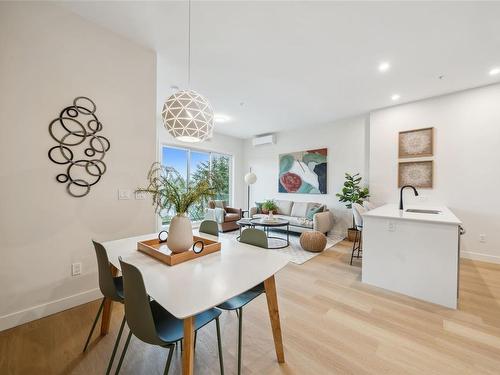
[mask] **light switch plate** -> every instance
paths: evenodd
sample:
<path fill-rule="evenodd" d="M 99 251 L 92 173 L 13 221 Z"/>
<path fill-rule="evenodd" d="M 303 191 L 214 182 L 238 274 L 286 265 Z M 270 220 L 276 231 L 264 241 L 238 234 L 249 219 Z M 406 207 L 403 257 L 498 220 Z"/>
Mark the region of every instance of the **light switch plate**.
<path fill-rule="evenodd" d="M 396 224 L 393 222 L 389 221 L 388 224 L 388 231 L 393 232 L 396 230 Z"/>
<path fill-rule="evenodd" d="M 136 191 L 135 194 L 135 199 L 138 200 L 142 200 L 146 199 L 146 193 L 141 191 Z"/>
<path fill-rule="evenodd" d="M 82 263 L 73 263 L 71 266 L 71 274 L 72 276 L 76 276 L 81 275 L 82 269 Z"/>
<path fill-rule="evenodd" d="M 131 195 L 132 193 L 130 189 L 118 189 L 118 199 L 121 200 L 129 200 L 131 199 Z"/>

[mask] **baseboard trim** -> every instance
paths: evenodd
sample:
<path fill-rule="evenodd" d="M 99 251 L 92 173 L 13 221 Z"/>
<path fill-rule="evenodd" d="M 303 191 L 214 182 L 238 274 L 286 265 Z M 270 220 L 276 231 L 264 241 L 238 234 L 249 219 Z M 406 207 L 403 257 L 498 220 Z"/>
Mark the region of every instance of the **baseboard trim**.
<path fill-rule="evenodd" d="M 460 253 L 462 258 L 466 258 L 468 259 L 481 261 L 485 262 L 494 263 L 500 264 L 500 256 L 491 255 L 480 253 L 468 251 L 461 251 Z"/>
<path fill-rule="evenodd" d="M 19 325 L 45 317 L 59 312 L 97 299 L 102 298 L 102 294 L 98 288 L 90 290 L 56 300 L 45 303 L 12 313 L 0 317 L 0 331 L 2 331 Z"/>

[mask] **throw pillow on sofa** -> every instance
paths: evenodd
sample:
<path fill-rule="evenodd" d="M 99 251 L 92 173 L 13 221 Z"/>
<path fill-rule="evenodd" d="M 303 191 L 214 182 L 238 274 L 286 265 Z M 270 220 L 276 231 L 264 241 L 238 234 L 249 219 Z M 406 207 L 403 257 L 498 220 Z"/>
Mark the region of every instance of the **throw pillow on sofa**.
<path fill-rule="evenodd" d="M 292 201 L 282 200 L 275 200 L 275 203 L 277 207 L 277 213 L 281 215 L 283 215 L 290 216 L 291 214 L 293 202 Z"/>
<path fill-rule="evenodd" d="M 307 213 L 306 218 L 309 220 L 313 220 L 313 218 L 316 213 L 323 212 L 325 207 L 324 205 L 318 205 L 320 206 L 312 207 L 310 208 Z"/>

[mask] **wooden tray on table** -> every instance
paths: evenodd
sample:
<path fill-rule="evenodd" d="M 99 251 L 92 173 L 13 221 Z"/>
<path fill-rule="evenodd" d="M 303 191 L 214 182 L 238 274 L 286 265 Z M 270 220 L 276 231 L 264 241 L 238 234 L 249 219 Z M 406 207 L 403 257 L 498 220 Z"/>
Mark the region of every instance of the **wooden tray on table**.
<path fill-rule="evenodd" d="M 149 240 L 141 241 L 137 243 L 137 250 L 142 252 L 170 266 L 201 257 L 221 250 L 221 243 L 209 239 L 196 236 L 193 236 L 193 243 L 195 246 L 195 250 L 200 252 L 195 252 L 192 248 L 187 251 L 180 253 L 173 253 L 168 247 L 166 242 L 160 242 L 158 238 Z M 200 240 L 203 244 L 203 247 L 199 242 Z"/>

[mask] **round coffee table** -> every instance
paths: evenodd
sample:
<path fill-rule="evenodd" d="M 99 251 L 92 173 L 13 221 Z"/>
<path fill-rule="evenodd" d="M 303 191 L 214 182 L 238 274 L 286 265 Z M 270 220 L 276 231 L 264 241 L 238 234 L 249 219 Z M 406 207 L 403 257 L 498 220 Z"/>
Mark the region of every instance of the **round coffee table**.
<path fill-rule="evenodd" d="M 270 249 L 280 249 L 288 247 L 290 245 L 289 238 L 289 221 L 284 219 L 278 218 L 274 219 L 273 221 L 265 220 L 261 218 L 256 218 L 250 220 L 251 225 L 255 227 L 256 226 L 263 227 L 268 239 L 273 239 L 285 242 L 282 246 L 278 246 L 268 247 Z M 281 237 L 271 236 L 269 235 L 272 228 L 283 228 L 286 227 L 286 239 Z"/>

